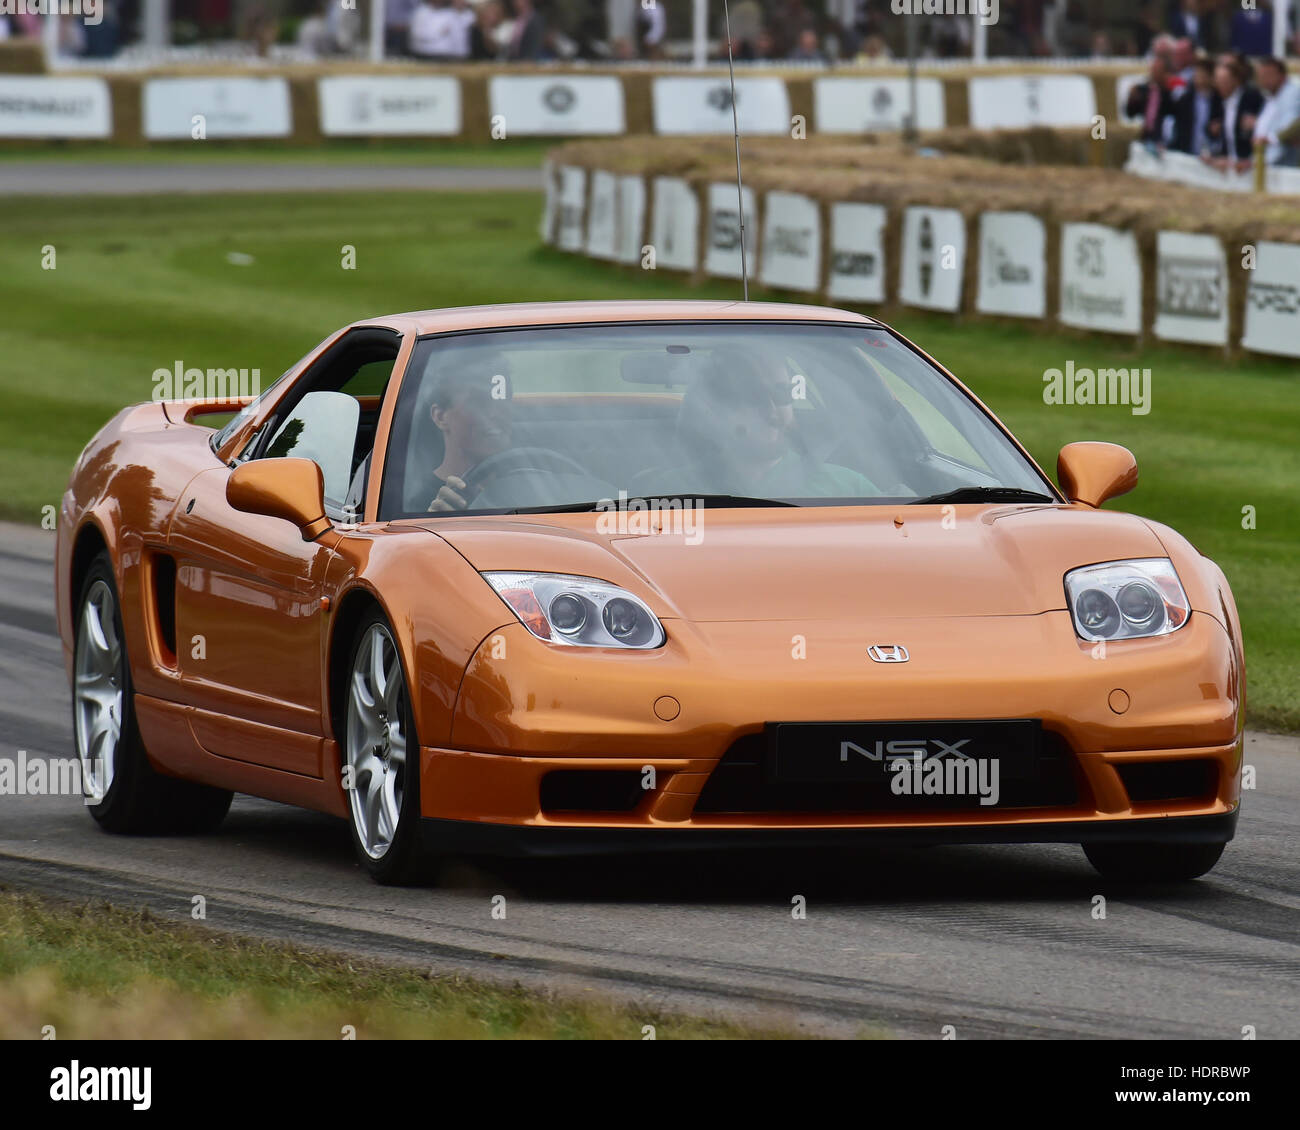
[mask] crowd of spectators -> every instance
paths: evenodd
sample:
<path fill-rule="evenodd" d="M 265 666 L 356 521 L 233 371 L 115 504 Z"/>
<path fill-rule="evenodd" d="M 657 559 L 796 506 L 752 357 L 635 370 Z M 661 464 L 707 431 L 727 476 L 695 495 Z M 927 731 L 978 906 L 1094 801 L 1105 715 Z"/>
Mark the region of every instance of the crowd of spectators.
<path fill-rule="evenodd" d="M 1288 74 L 1287 62 L 1266 53 L 1253 62 L 1241 51 L 1229 51 L 1213 56 L 1197 48 L 1189 37 L 1162 36 L 1154 42 L 1146 79 L 1129 90 L 1124 111 L 1141 123 L 1141 139 L 1155 151 L 1171 150 L 1196 156 L 1220 169 L 1246 170 L 1262 152 L 1266 165 L 1300 166 L 1300 81 Z"/>

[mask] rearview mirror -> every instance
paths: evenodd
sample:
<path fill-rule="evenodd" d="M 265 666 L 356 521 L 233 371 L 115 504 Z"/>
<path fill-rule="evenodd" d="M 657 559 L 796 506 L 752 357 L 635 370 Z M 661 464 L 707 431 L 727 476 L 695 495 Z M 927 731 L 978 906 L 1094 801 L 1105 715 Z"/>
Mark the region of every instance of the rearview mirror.
<path fill-rule="evenodd" d="M 1057 470 L 1059 487 L 1070 501 L 1097 508 L 1109 499 L 1127 493 L 1137 485 L 1138 473 L 1135 457 L 1127 448 L 1115 444 L 1100 442 L 1075 442 L 1063 447 L 1058 456 Z"/>
<path fill-rule="evenodd" d="M 324 481 L 320 467 L 310 459 L 286 457 L 254 460 L 240 464 L 232 470 L 226 484 L 226 498 L 229 505 L 238 511 L 283 519 L 297 526 L 306 542 L 313 540 L 330 528 L 324 505 Z"/>

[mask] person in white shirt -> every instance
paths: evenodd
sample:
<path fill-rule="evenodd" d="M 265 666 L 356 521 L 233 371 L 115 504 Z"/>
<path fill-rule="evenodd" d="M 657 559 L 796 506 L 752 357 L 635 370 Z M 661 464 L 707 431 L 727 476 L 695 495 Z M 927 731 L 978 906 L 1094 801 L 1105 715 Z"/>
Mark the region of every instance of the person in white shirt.
<path fill-rule="evenodd" d="M 1279 58 L 1267 57 L 1257 64 L 1257 79 L 1259 86 L 1268 98 L 1258 116 L 1254 131 L 1254 139 L 1257 149 L 1264 148 L 1266 164 L 1276 166 L 1300 166 L 1300 83 L 1287 75 L 1286 63 Z"/>
<path fill-rule="evenodd" d="M 465 0 L 454 0 L 435 4 L 434 0 L 423 0 L 412 15 L 410 26 L 410 52 L 419 58 L 454 61 L 468 58 L 470 51 L 470 29 L 476 17 Z"/>

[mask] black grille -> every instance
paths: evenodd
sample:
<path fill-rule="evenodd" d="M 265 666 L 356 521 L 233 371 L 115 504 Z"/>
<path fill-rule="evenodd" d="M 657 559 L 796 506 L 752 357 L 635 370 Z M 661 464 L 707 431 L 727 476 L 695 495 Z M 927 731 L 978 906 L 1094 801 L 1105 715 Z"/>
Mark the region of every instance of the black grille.
<path fill-rule="evenodd" d="M 1083 785 L 1075 760 L 1060 735 L 1044 730 L 1036 775 L 1021 780 L 1000 779 L 997 805 L 980 805 L 978 796 L 899 796 L 892 793 L 888 782 L 770 783 L 766 774 L 767 738 L 762 732 L 740 737 L 720 760 L 703 789 L 693 811 L 697 813 L 826 813 L 849 814 L 894 813 L 959 810 L 978 811 L 1077 806 Z"/>
<path fill-rule="evenodd" d="M 642 777 L 640 772 L 633 770 L 557 770 L 544 774 L 540 788 L 540 805 L 544 812 L 588 812 L 592 813 L 627 812 L 634 810 L 646 794 L 641 785 Z"/>
<path fill-rule="evenodd" d="M 1218 764 L 1210 759 L 1180 759 L 1135 763 L 1115 766 L 1132 804 L 1181 800 L 1211 800 L 1217 794 L 1218 778 Z"/>

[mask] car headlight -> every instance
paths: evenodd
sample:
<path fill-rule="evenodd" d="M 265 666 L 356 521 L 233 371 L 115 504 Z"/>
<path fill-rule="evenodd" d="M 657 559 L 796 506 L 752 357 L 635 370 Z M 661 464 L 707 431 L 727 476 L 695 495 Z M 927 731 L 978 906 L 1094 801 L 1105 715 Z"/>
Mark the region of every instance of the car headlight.
<path fill-rule="evenodd" d="M 1086 640 L 1118 640 L 1166 635 L 1183 626 L 1189 618 L 1190 606 L 1172 562 L 1164 558 L 1132 560 L 1089 566 L 1070 571 L 1065 577 L 1065 588 L 1077 635 Z"/>
<path fill-rule="evenodd" d="M 585 577 L 551 573 L 487 572 L 482 575 L 531 633 L 544 641 L 564 645 L 615 648 L 651 649 L 662 646 L 666 633 L 657 618 L 640 599 L 615 585 Z"/>

